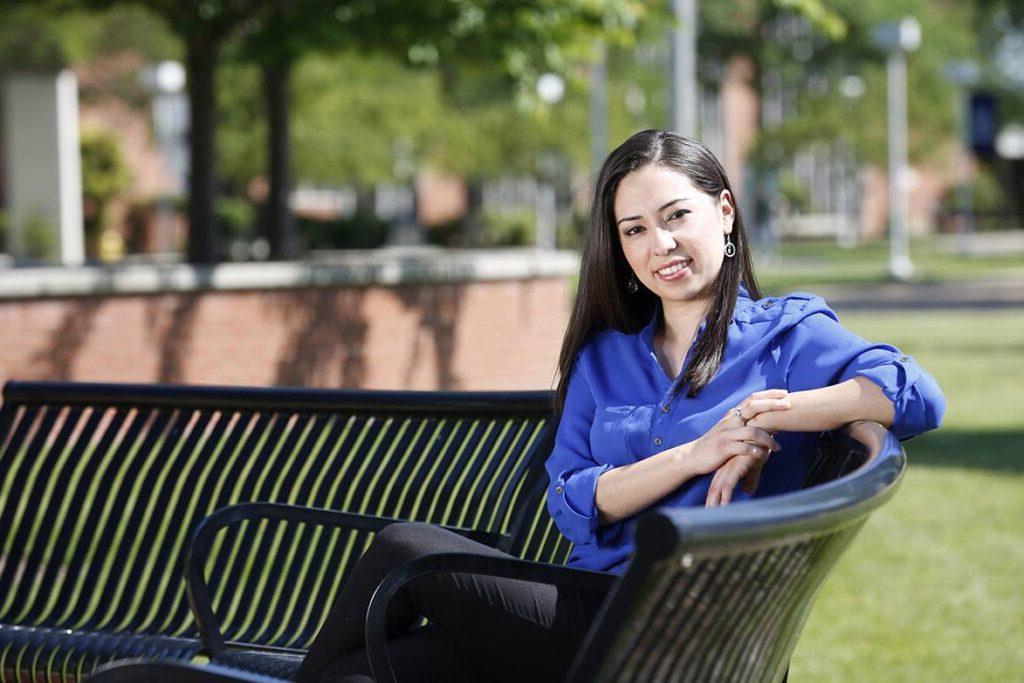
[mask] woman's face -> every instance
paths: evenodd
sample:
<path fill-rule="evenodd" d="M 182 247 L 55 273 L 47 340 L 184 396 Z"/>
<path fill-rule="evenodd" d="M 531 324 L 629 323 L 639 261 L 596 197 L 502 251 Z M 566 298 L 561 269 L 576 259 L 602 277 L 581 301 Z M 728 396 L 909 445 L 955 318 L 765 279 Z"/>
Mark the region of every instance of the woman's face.
<path fill-rule="evenodd" d="M 619 183 L 614 202 L 614 217 L 622 250 L 637 279 L 665 302 L 696 300 L 718 276 L 724 257 L 725 236 L 731 233 L 735 213 L 731 194 L 726 189 L 717 197 L 712 197 L 694 185 L 686 175 L 660 165 L 647 165 L 628 174 Z"/>

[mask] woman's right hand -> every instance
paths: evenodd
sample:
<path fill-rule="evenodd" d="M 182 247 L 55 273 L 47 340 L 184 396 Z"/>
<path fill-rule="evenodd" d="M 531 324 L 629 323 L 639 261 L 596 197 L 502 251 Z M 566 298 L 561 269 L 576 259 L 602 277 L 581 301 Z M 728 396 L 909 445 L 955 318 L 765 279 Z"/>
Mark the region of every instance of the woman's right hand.
<path fill-rule="evenodd" d="M 746 422 L 763 413 L 788 409 L 790 404 L 787 398 L 788 392 L 783 389 L 770 389 L 752 394 L 738 406 L 730 411 L 704 435 L 689 444 L 684 460 L 695 475 L 711 474 L 733 457 L 739 455 L 749 456 L 763 463 L 772 451 L 779 450 L 780 446 L 769 432 L 755 426 L 746 426 Z"/>

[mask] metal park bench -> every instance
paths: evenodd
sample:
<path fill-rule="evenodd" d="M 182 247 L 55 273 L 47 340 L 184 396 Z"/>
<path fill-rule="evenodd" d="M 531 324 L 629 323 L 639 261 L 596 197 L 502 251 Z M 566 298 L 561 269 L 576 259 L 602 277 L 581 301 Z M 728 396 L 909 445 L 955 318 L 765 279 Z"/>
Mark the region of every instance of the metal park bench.
<path fill-rule="evenodd" d="M 103 663 L 125 658 L 190 660 L 200 654 L 253 656 L 272 668 L 296 660 L 315 634 L 344 578 L 385 518 L 422 521 L 454 527 L 523 558 L 559 563 L 566 559 L 571 546 L 553 528 L 544 510 L 545 462 L 555 429 L 548 392 L 480 393 L 385 392 L 9 382 L 0 407 L 0 681 L 79 680 Z M 355 528 L 304 533 L 287 506 L 322 508 L 377 517 Z M 187 598 L 186 563 L 190 541 L 202 519 L 223 508 L 205 527 L 210 533 L 193 561 L 203 632 L 217 636 L 204 645 Z M 276 506 L 230 507 L 245 503 L 270 503 Z"/>
<path fill-rule="evenodd" d="M 777 682 L 785 678 L 791 654 L 821 583 L 872 512 L 893 496 L 905 470 L 905 455 L 895 438 L 875 423 L 859 423 L 848 429 L 848 435 L 823 440 L 810 489 L 715 509 L 659 509 L 641 519 L 636 530 L 637 553 L 624 577 L 615 585 L 575 659 L 567 680 L 571 683 L 598 681 L 725 681 L 739 683 Z M 433 572 L 468 571 L 555 583 L 605 580 L 603 575 L 540 563 L 463 554 L 444 554 L 416 559 L 387 576 L 370 604 L 367 627 L 367 648 L 376 682 L 391 683 L 394 678 L 388 657 L 383 617 L 389 601 L 406 582 Z M 112 666 L 94 679 L 96 683 L 129 683 L 139 681 L 180 681 L 184 683 L 266 683 L 270 680 L 255 673 L 169 662 L 131 662 Z"/>

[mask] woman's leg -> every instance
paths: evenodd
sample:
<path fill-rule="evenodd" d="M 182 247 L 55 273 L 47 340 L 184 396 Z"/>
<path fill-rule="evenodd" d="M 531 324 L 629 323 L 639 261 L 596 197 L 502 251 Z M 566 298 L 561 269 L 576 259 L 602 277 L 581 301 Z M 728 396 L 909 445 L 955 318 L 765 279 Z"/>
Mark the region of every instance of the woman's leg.
<path fill-rule="evenodd" d="M 567 668 L 603 596 L 563 590 L 548 585 L 525 581 L 465 574 L 440 573 L 411 581 L 394 599 L 388 613 L 388 637 L 396 637 L 406 632 L 422 614 L 452 638 L 465 658 L 491 676 L 512 680 L 526 676 L 545 679 L 560 677 Z M 367 607 L 375 589 L 389 572 L 413 558 L 440 552 L 467 552 L 502 557 L 509 555 L 435 526 L 416 523 L 401 523 L 384 528 L 357 563 L 301 667 L 297 680 L 308 682 L 317 681 L 329 665 L 345 653 L 362 647 Z"/>
<path fill-rule="evenodd" d="M 404 683 L 479 683 L 482 679 L 480 672 L 462 656 L 451 637 L 436 627 L 429 626 L 415 630 L 407 635 L 389 642 L 388 649 L 396 679 Z M 373 683 L 366 649 L 361 648 L 345 653 L 331 664 L 320 679 L 320 683 Z"/>

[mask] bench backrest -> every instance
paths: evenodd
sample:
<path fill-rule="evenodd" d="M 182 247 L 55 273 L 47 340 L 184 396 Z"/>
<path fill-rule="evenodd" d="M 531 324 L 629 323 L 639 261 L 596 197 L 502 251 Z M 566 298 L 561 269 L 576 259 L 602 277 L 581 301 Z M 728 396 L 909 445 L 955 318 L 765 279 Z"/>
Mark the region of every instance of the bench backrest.
<path fill-rule="evenodd" d="M 479 393 L 382 392 L 10 382 L 5 386 L 0 428 L 0 623 L 86 630 L 193 636 L 196 630 L 185 595 L 183 561 L 196 523 L 214 510 L 239 502 L 280 502 L 472 528 L 495 534 L 496 544 L 511 547 L 518 528 L 528 533 L 540 525 L 531 516 L 543 511 L 543 503 L 526 499 L 542 488 L 543 462 L 552 446 L 554 427 L 549 392 Z M 237 538 L 217 548 L 212 561 L 241 572 L 248 581 L 272 580 L 274 567 L 260 568 L 257 558 L 272 548 L 237 542 Z M 558 549 L 537 530 L 525 549 L 542 559 Z M 340 540 L 350 558 L 358 557 L 366 541 Z M 334 592 L 344 571 L 326 579 L 325 595 Z M 314 609 L 305 616 L 315 627 L 322 615 Z"/>
<path fill-rule="evenodd" d="M 820 476 L 856 468 L 852 473 L 809 490 L 713 509 L 661 509 L 639 521 L 636 533 L 637 554 L 577 656 L 569 680 L 578 683 L 597 681 L 692 681 L 781 682 L 799 634 L 822 581 L 873 510 L 893 495 L 905 468 L 905 456 L 896 439 L 874 423 L 862 423 L 851 430 L 855 438 L 823 442 Z"/>

